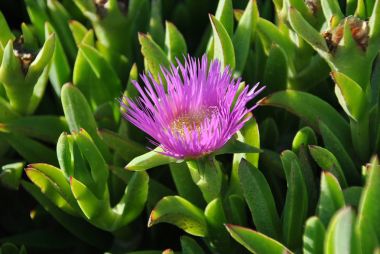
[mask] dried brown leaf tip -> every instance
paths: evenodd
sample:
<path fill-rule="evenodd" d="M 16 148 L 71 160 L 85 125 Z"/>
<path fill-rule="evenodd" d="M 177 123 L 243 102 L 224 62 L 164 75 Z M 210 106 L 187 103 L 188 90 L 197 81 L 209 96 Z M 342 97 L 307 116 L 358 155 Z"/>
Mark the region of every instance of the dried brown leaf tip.
<path fill-rule="evenodd" d="M 27 73 L 29 67 L 31 63 L 32 63 L 36 56 L 36 52 L 25 47 L 24 43 L 24 39 L 23 36 L 21 36 L 14 40 L 13 45 L 13 51 L 16 57 L 18 57 L 21 63 L 23 73 Z"/>
<path fill-rule="evenodd" d="M 347 21 L 351 31 L 352 37 L 356 42 L 359 47 L 364 51 L 365 51 L 368 45 L 369 35 L 369 30 L 368 21 L 364 21 L 358 18 L 353 16 L 349 16 L 341 21 L 335 28 L 329 31 L 324 32 L 323 35 L 326 41 L 328 47 L 331 53 L 335 53 L 338 46 L 343 37 L 344 31 L 344 25 Z"/>
<path fill-rule="evenodd" d="M 306 5 L 313 15 L 317 15 L 316 14 L 320 9 L 320 4 L 319 0 L 305 0 L 305 3 Z"/>

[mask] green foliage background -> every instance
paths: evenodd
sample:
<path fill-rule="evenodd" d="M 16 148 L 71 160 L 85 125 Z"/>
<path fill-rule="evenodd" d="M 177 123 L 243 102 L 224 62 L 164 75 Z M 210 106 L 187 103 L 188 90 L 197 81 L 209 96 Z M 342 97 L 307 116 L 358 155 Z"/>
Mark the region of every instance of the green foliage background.
<path fill-rule="evenodd" d="M 0 244 L 0 253 L 118 253 L 141 254 L 168 253 L 252 253 L 367 254 L 380 253 L 380 168 L 377 157 L 380 147 L 379 111 L 380 79 L 380 1 L 366 0 L 218 0 L 131 0 L 127 1 L 57 0 L 2 0 L 0 4 Z M 178 161 L 147 149 L 151 146 L 144 134 L 123 119 L 118 99 L 124 96 L 134 99 L 138 94 L 130 81 L 139 79 L 139 73 L 150 71 L 156 79 L 161 75 L 160 66 L 166 67 L 187 55 L 200 57 L 204 55 L 231 67 L 235 77 L 243 77 L 241 87 L 259 82 L 266 86 L 253 117 L 212 160 Z"/>

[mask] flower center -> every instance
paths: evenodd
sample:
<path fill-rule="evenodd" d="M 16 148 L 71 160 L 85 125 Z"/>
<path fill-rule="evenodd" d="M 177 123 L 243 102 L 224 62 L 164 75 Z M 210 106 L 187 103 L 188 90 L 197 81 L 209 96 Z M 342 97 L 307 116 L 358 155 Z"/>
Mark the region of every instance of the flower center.
<path fill-rule="evenodd" d="M 199 133 L 201 132 L 201 124 L 207 119 L 211 119 L 213 115 L 218 113 L 218 108 L 215 106 L 210 106 L 208 107 L 202 108 L 197 111 L 192 111 L 185 114 L 181 115 L 174 120 L 170 125 L 170 129 L 175 133 L 179 133 L 182 137 L 185 136 L 185 127 L 189 132 L 196 131 Z"/>

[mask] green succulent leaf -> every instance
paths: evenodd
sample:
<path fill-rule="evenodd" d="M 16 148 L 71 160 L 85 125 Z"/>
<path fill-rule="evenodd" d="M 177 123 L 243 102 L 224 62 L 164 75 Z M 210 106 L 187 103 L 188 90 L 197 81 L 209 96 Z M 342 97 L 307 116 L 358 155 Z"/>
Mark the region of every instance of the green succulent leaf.
<path fill-rule="evenodd" d="M 70 15 L 64 7 L 59 1 L 55 0 L 47 0 L 47 8 L 50 14 L 51 22 L 57 30 L 57 32 L 64 48 L 68 58 L 72 61 L 75 57 L 77 50 L 72 34 L 70 32 L 69 24 L 69 20 L 71 19 Z"/>
<path fill-rule="evenodd" d="M 140 171 L 149 169 L 155 167 L 171 163 L 175 163 L 179 161 L 173 157 L 172 157 L 162 154 L 163 150 L 159 147 L 156 148 L 156 149 L 134 158 L 125 166 L 126 169 L 134 171 Z"/>
<path fill-rule="evenodd" d="M 215 18 L 215 16 L 211 15 L 210 14 L 210 19 L 213 31 L 214 45 L 214 52 L 213 57 L 214 59 L 218 59 L 223 67 L 225 67 L 228 65 L 231 70 L 235 69 L 235 63 L 236 65 L 234 47 L 232 43 L 231 39 L 227 32 L 222 23 Z"/>
<path fill-rule="evenodd" d="M 380 220 L 380 208 L 377 204 L 377 201 L 380 196 L 380 169 L 377 158 L 371 160 L 371 164 L 369 166 L 367 180 L 360 200 L 357 225 L 360 237 L 363 253 L 372 253 L 380 241 L 380 230 L 379 226 Z"/>
<path fill-rule="evenodd" d="M 149 219 L 148 226 L 150 227 L 158 223 L 165 222 L 175 225 L 182 229 L 189 234 L 202 237 L 207 236 L 208 232 L 207 223 L 206 219 L 202 211 L 191 203 L 185 199 L 178 196 L 167 196 L 160 200 L 155 207 L 151 213 Z"/>
<path fill-rule="evenodd" d="M 1 131 L 10 132 L 27 136 L 28 137 L 34 138 L 51 143 L 55 144 L 61 132 L 68 130 L 67 124 L 64 117 L 54 116 L 47 116 L 43 115 L 39 116 L 35 115 L 36 116 L 30 116 L 20 117 L 9 121 L 0 127 Z"/>
<path fill-rule="evenodd" d="M 352 186 L 343 190 L 344 199 L 346 204 L 346 205 L 358 208 L 359 206 L 360 199 L 363 192 L 363 187 L 356 186 Z"/>
<path fill-rule="evenodd" d="M 324 53 L 329 51 L 327 46 L 325 40 L 322 35 L 309 24 L 302 16 L 298 10 L 290 6 L 289 11 L 289 20 L 291 25 L 296 32 L 306 41 L 311 45 L 318 51 Z"/>
<path fill-rule="evenodd" d="M 310 125 L 315 130 L 319 131 L 319 122 L 323 122 L 339 139 L 345 147 L 350 147 L 350 133 L 349 126 L 346 120 L 330 105 L 316 96 L 303 92 L 288 90 L 275 93 L 265 98 L 259 102 L 259 104 L 279 107 L 287 110 L 295 114 Z"/>
<path fill-rule="evenodd" d="M 203 199 L 202 194 L 199 189 L 194 182 L 189 171 L 189 169 L 186 163 L 182 162 L 183 163 L 170 163 L 169 165 L 171 174 L 178 193 L 182 197 L 199 207 L 203 207 L 205 203 Z"/>
<path fill-rule="evenodd" d="M 166 25 L 165 42 L 165 50 L 167 54 L 168 58 L 169 61 L 173 63 L 177 60 L 176 59 L 182 60 L 182 57 L 186 55 L 187 53 L 187 47 L 186 42 L 182 34 L 181 33 L 173 23 L 167 21 L 165 24 Z"/>
<path fill-rule="evenodd" d="M 96 195 L 102 199 L 106 193 L 108 174 L 108 166 L 100 151 L 99 150 L 88 133 L 84 129 L 80 129 L 78 133 L 73 134 L 74 139 L 90 168 L 92 178 L 96 187 Z"/>
<path fill-rule="evenodd" d="M 86 130 L 94 141 L 98 148 L 107 161 L 110 156 L 105 144 L 100 138 L 97 132 L 97 126 L 90 107 L 86 99 L 80 91 L 79 89 L 68 83 L 63 86 L 61 94 L 62 105 L 69 128 L 71 132 L 78 132 L 82 128 Z"/>
<path fill-rule="evenodd" d="M 23 169 L 24 167 L 24 163 L 20 162 L 16 162 L 16 163 L 7 164 L 2 166 L 0 170 L 0 185 L 8 188 L 14 190 L 18 190 L 22 176 Z"/>
<path fill-rule="evenodd" d="M 281 226 L 281 222 L 279 218 L 273 196 L 270 188 L 263 174 L 256 168 L 244 159 L 242 159 L 239 169 L 239 176 L 242 188 L 244 192 L 245 199 L 248 205 L 252 215 L 253 221 L 258 231 L 275 239 L 281 239 L 281 234 L 280 230 Z"/>
<path fill-rule="evenodd" d="M 359 171 L 357 170 L 352 158 L 347 150 L 349 147 L 343 145 L 341 141 L 338 138 L 324 123 L 320 122 L 319 124 L 319 128 L 325 147 L 334 154 L 342 167 L 344 173 L 347 178 L 348 183 L 353 184 L 358 184 L 360 179 Z"/>
<path fill-rule="evenodd" d="M 92 226 L 87 223 L 81 219 L 71 216 L 67 214 L 62 211 L 57 207 L 42 193 L 38 187 L 26 181 L 22 181 L 21 183 L 24 189 L 36 199 L 61 225 L 71 233 L 90 245 L 100 248 L 105 248 L 104 249 L 109 247 L 112 239 L 111 235 Z"/>
<path fill-rule="evenodd" d="M 65 212 L 71 215 L 75 216 L 79 214 L 76 206 L 73 206 L 74 203 L 76 205 L 75 201 L 71 202 L 73 200 L 67 200 L 72 198 L 70 189 L 69 185 L 66 179 L 63 176 L 63 181 L 56 182 L 57 179 L 52 179 L 51 176 L 58 178 L 59 174 L 58 175 L 56 170 L 56 172 L 48 172 L 48 174 L 38 169 L 33 168 L 33 166 L 30 166 L 25 170 L 28 177 L 35 185 L 39 187 L 41 191 L 52 203 Z M 66 189 L 67 186 L 69 189 Z"/>
<path fill-rule="evenodd" d="M 287 153 L 283 153 L 282 156 L 283 163 L 286 174 L 287 186 L 288 187 L 282 219 L 283 219 L 282 225 L 283 237 L 285 244 L 290 248 L 295 248 L 301 245 L 303 230 L 303 226 L 307 217 L 308 205 L 308 194 L 305 181 L 304 174 L 301 169 L 298 159 L 290 159 L 294 156 L 296 158 L 294 154 L 290 157 L 291 153 L 289 150 Z"/>
<path fill-rule="evenodd" d="M 71 77 L 71 68 L 62 46 L 61 41 L 59 37 L 56 38 L 56 43 L 53 55 L 49 73 L 49 77 L 55 92 L 59 97 L 63 84 L 70 81 Z M 48 21 L 45 25 L 45 37 L 49 37 L 49 35 L 56 33 L 52 25 Z"/>
<path fill-rule="evenodd" d="M 324 148 L 317 146 L 309 146 L 309 148 L 311 155 L 318 165 L 324 170 L 326 170 L 333 174 L 338 180 L 341 187 L 343 188 L 347 187 L 347 182 L 345 176 L 341 167 L 339 163 L 335 157 L 331 152 Z"/>
<path fill-rule="evenodd" d="M 162 11 L 162 1 L 160 0 L 155 0 L 151 1 L 151 9 L 150 14 L 151 14 L 149 22 L 149 26 L 148 31 L 151 35 L 154 41 L 161 47 L 163 47 L 165 38 L 164 37 L 165 33 L 164 28 L 162 24 L 162 19 L 161 15 Z"/>
<path fill-rule="evenodd" d="M 337 86 L 336 87 L 335 92 L 340 103 L 345 112 L 356 121 L 359 121 L 362 117 L 368 110 L 368 104 L 365 93 L 360 86 L 355 81 L 351 79 L 347 76 L 342 73 L 338 72 L 332 72 L 332 76 Z"/>
<path fill-rule="evenodd" d="M 340 208 L 344 207 L 345 203 L 344 196 L 342 190 L 336 177 L 330 173 L 323 171 L 321 179 L 321 188 L 320 197 L 317 209 L 317 213 L 320 219 L 326 227 L 332 217 Z"/>
<path fill-rule="evenodd" d="M 26 8 L 29 15 L 29 17 L 32 23 L 36 30 L 36 32 L 40 41 L 43 41 L 45 37 L 45 22 L 50 20 L 48 16 L 47 9 L 46 1 L 40 0 L 25 0 Z"/>
<path fill-rule="evenodd" d="M 249 144 L 248 143 L 239 141 L 238 139 L 232 138 L 219 150 L 215 152 L 215 155 L 227 154 L 242 153 L 260 153 L 262 150 L 258 148 L 254 147 L 253 147 Z"/>
<path fill-rule="evenodd" d="M 270 49 L 266 63 L 264 75 L 263 84 L 265 84 L 267 88 L 266 89 L 268 93 L 278 91 L 285 90 L 287 85 L 288 75 L 287 57 L 283 49 L 276 44 L 272 44 L 271 49 Z"/>
<path fill-rule="evenodd" d="M 321 0 L 321 5 L 323 13 L 325 17 L 326 22 L 328 23 L 330 28 L 332 28 L 330 24 L 330 22 L 333 17 L 333 16 L 339 19 L 339 20 L 343 18 L 344 18 L 344 16 L 341 10 L 338 2 L 333 0 Z"/>
<path fill-rule="evenodd" d="M 163 67 L 169 67 L 170 63 L 165 53 L 156 42 L 155 42 L 148 36 L 144 34 L 140 33 L 139 34 L 138 38 L 141 45 L 141 51 L 144 57 L 145 64 L 146 68 L 155 78 L 157 81 L 158 76 L 161 72 L 160 68 Z"/>
<path fill-rule="evenodd" d="M 317 144 L 317 138 L 315 132 L 309 127 L 304 127 L 297 132 L 293 140 L 292 145 L 292 150 L 296 153 L 298 153 L 302 146 L 315 145 Z"/>
<path fill-rule="evenodd" d="M 69 23 L 69 27 L 71 31 L 75 41 L 77 45 L 80 45 L 84 38 L 88 32 L 89 31 L 84 25 L 79 22 L 75 20 L 71 20 Z"/>
<path fill-rule="evenodd" d="M 303 253 L 308 254 L 323 254 L 324 247 L 325 229 L 324 225 L 322 223 L 318 217 L 314 216 L 312 217 L 311 217 L 306 221 L 305 230 L 303 237 Z"/>
<path fill-rule="evenodd" d="M 293 253 L 289 250 L 279 242 L 259 232 L 250 229 L 235 225 L 227 224 L 226 227 L 231 236 L 238 242 L 248 249 L 251 253 L 260 254 L 290 254 Z"/>
<path fill-rule="evenodd" d="M 148 197 L 149 179 L 149 175 L 145 172 L 134 172 L 133 175 L 129 181 L 124 193 L 120 201 L 113 210 L 117 212 L 122 211 L 121 216 L 122 225 L 126 225 L 135 219 L 143 210 Z"/>
<path fill-rule="evenodd" d="M 223 202 L 220 197 L 216 198 L 207 204 L 204 213 L 207 221 L 208 227 L 208 233 L 207 237 L 215 244 L 215 249 L 221 251 L 232 252 L 230 240 L 228 233 L 225 228 L 224 225 L 227 221 L 226 215 L 224 209 L 222 202 Z"/>
<path fill-rule="evenodd" d="M 9 145 L 13 147 L 25 160 L 31 163 L 43 161 L 53 165 L 57 165 L 57 160 L 54 151 L 50 148 L 43 144 L 27 137 L 23 136 L 19 134 L 9 133 L 4 133 L 0 132 L 0 138 L 1 138 L 7 141 Z"/>
<path fill-rule="evenodd" d="M 180 239 L 182 251 L 182 254 L 203 254 L 205 253 L 195 240 L 190 237 L 186 236 L 182 236 Z"/>
<path fill-rule="evenodd" d="M 328 254 L 349 253 L 358 253 L 359 249 L 356 235 L 354 230 L 355 226 L 356 216 L 352 208 L 346 207 L 348 208 L 341 209 L 332 219 L 326 232 L 326 238 L 324 248 L 324 253 Z"/>
<path fill-rule="evenodd" d="M 245 66 L 248 55 L 251 42 L 251 33 L 255 33 L 257 21 L 259 17 L 258 9 L 256 1 L 250 0 L 248 3 L 246 8 L 238 24 L 235 32 L 232 38 L 233 45 L 235 50 L 236 62 L 236 67 L 235 72 L 236 76 L 241 76 Z"/>
<path fill-rule="evenodd" d="M 2 48 L 6 48 L 5 47 L 9 40 L 14 40 L 15 38 L 15 37 L 11 31 L 4 16 L 0 10 L 0 28 L 1 26 L 0 35 L 0 43 Z"/>

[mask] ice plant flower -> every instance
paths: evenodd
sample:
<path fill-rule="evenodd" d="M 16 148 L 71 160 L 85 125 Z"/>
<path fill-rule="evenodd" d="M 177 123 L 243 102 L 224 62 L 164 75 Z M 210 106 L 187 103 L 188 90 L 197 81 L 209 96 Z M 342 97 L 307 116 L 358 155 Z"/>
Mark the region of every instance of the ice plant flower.
<path fill-rule="evenodd" d="M 126 98 L 120 103 L 125 109 L 124 117 L 133 124 L 148 134 L 153 138 L 152 143 L 161 147 L 164 154 L 180 159 L 193 158 L 198 158 L 222 148 L 226 143 L 244 124 L 251 116 L 247 113 L 254 109 L 256 105 L 250 108 L 246 107 L 247 103 L 257 95 L 263 88 L 258 89 L 258 84 L 251 89 L 247 86 L 239 93 L 239 85 L 242 80 L 232 78 L 231 70 L 227 67 L 223 70 L 219 61 L 215 60 L 209 63 L 205 55 L 200 59 L 188 57 L 183 65 L 177 60 L 178 68 L 172 64 L 170 69 L 161 68 L 164 80 L 155 81 L 151 74 L 141 76 L 145 86 L 141 86 L 137 81 L 132 82 L 141 96 L 135 101 Z"/>

